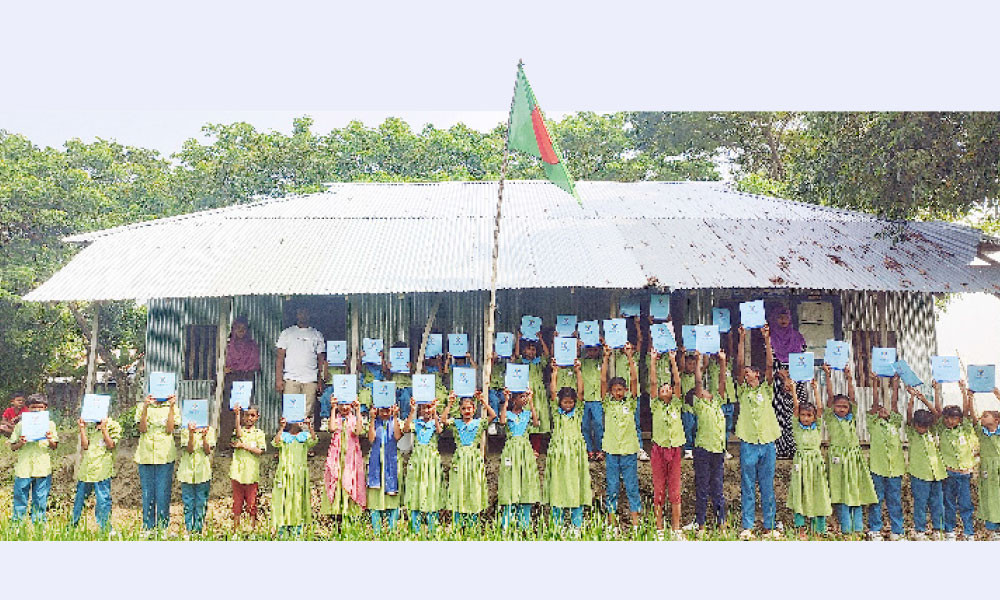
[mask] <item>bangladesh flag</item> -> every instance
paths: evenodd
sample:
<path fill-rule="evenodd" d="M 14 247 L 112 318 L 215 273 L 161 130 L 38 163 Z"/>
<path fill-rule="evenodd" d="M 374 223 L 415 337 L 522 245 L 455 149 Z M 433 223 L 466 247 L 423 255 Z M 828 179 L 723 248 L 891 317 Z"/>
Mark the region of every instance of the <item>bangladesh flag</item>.
<path fill-rule="evenodd" d="M 521 66 L 519 62 L 509 125 L 508 149 L 520 151 L 540 159 L 547 178 L 556 185 L 580 201 L 576 193 L 572 179 L 566 169 L 557 146 L 553 141 L 546 127 L 541 111 Z"/>

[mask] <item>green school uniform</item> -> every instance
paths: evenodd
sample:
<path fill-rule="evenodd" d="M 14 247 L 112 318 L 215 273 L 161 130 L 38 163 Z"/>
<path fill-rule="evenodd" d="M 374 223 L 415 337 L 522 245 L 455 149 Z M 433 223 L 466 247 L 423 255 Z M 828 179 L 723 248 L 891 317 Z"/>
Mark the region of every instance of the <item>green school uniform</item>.
<path fill-rule="evenodd" d="M 407 463 L 404 490 L 404 503 L 407 509 L 428 513 L 438 511 L 445 507 L 446 495 L 443 479 L 443 471 L 438 446 L 438 435 L 435 431 L 426 442 L 422 442 L 419 435 L 414 434 L 414 446 Z M 414 420 L 414 430 L 418 425 L 417 420 Z M 431 422 L 430 427 L 437 427 Z"/>
<path fill-rule="evenodd" d="M 727 372 L 725 393 L 719 394 L 718 383 L 719 377 L 720 365 L 714 361 L 710 361 L 708 365 L 707 374 L 707 389 L 714 395 L 718 394 L 722 397 L 723 403 L 729 403 L 735 401 L 736 397 L 735 384 L 734 379 Z"/>
<path fill-rule="evenodd" d="M 103 433 L 97 428 L 96 424 L 87 424 L 87 430 L 88 448 L 82 453 L 77 474 L 78 481 L 90 483 L 104 481 L 114 475 L 114 449 L 108 449 L 105 442 Z M 116 448 L 122 436 L 122 427 L 115 419 L 107 418 L 107 425 L 108 436 Z"/>
<path fill-rule="evenodd" d="M 560 408 L 556 411 L 553 421 L 553 432 L 546 457 L 545 482 L 543 493 L 543 501 L 554 507 L 569 508 L 590 505 L 593 498 L 593 493 L 585 441 L 582 434 L 583 409 L 579 401 L 571 412 L 565 414 Z"/>
<path fill-rule="evenodd" d="M 736 434 L 739 439 L 745 442 L 755 444 L 765 444 L 772 443 L 780 437 L 781 433 L 773 407 L 773 386 L 763 380 L 756 388 L 741 383 L 736 387 L 737 397 L 740 407 L 740 415 L 736 425 Z"/>
<path fill-rule="evenodd" d="M 796 448 L 787 496 L 787 505 L 790 510 L 805 517 L 816 517 L 832 515 L 832 506 L 827 481 L 826 466 L 821 449 L 822 433 L 817 424 L 807 430 L 796 419 L 791 426 Z"/>
<path fill-rule="evenodd" d="M 602 363 L 601 359 L 582 358 L 581 361 L 581 372 L 584 384 L 584 394 L 583 401 L 592 402 L 601 402 L 601 369 Z"/>
<path fill-rule="evenodd" d="M 47 477 L 52 474 L 51 457 L 52 450 L 48 438 L 38 441 L 29 441 L 16 452 L 17 456 L 14 468 L 14 476 L 19 479 Z M 19 421 L 15 426 L 9 439 L 10 444 L 18 442 L 21 436 L 21 424 Z M 50 420 L 48 432 L 52 434 L 52 443 L 58 443 L 59 439 L 55 424 Z"/>
<path fill-rule="evenodd" d="M 465 430 L 465 436 L 459 431 L 460 427 L 456 421 L 451 422 L 450 426 L 456 441 L 456 449 L 452 459 L 448 487 L 448 498 L 447 507 L 454 513 L 471 514 L 481 512 L 487 508 L 489 501 L 483 456 L 480 450 L 480 442 L 487 425 L 487 418 L 473 420 L 460 426 Z"/>
<path fill-rule="evenodd" d="M 534 405 L 538 413 L 539 425 L 536 427 L 532 425 L 528 430 L 529 433 L 551 433 L 551 405 L 548 392 L 544 382 L 544 372 L 546 367 L 549 363 L 549 356 L 542 354 L 540 360 L 536 363 L 530 363 L 529 368 L 529 387 L 534 393 Z"/>
<path fill-rule="evenodd" d="M 902 414 L 891 412 L 887 420 L 871 414 L 866 415 L 870 441 L 870 449 L 869 456 L 871 473 L 883 477 L 901 477 L 906 471 L 906 462 L 904 457 L 901 434 L 903 430 Z"/>
<path fill-rule="evenodd" d="M 971 419 L 965 418 L 954 428 L 949 429 L 941 418 L 935 425 L 935 433 L 939 436 L 940 453 L 944 467 L 948 470 L 964 473 L 969 473 L 975 468 L 975 452 L 978 445 L 978 439 L 975 432 L 975 424 Z"/>
<path fill-rule="evenodd" d="M 343 375 L 348 374 L 346 366 L 328 366 L 327 371 L 327 379 L 326 383 L 329 385 L 332 385 L 334 375 Z"/>
<path fill-rule="evenodd" d="M 982 426 L 977 426 L 977 432 L 980 448 L 980 477 L 978 487 L 979 494 L 978 499 L 977 518 L 994 523 L 1000 523 L 1000 429 L 991 435 L 987 435 Z"/>
<path fill-rule="evenodd" d="M 245 449 L 241 448 L 234 451 L 229 472 L 230 478 L 243 485 L 247 485 L 259 482 L 259 471 L 260 457 Z M 238 440 L 243 444 L 263 451 L 266 450 L 266 434 L 258 428 L 254 427 L 249 429 L 243 428 Z"/>
<path fill-rule="evenodd" d="M 723 398 L 715 393 L 712 398 L 695 397 L 693 410 L 698 420 L 698 425 L 694 443 L 697 447 L 713 453 L 723 453 L 726 447 L 725 416 L 722 410 Z"/>
<path fill-rule="evenodd" d="M 851 403 L 850 412 L 842 419 L 836 416 L 832 409 L 826 410 L 822 416 L 828 432 L 830 443 L 828 451 L 829 458 L 830 498 L 832 503 L 859 506 L 876 503 L 877 499 L 868 464 L 861 449 L 854 416 L 857 412 L 856 403 Z"/>
<path fill-rule="evenodd" d="M 311 520 L 310 489 L 308 463 L 308 450 L 317 444 L 316 436 L 310 436 L 306 442 L 283 443 L 279 434 L 276 445 L 279 451 L 279 461 L 274 477 L 272 495 L 272 523 L 275 528 L 308 524 Z"/>
<path fill-rule="evenodd" d="M 605 429 L 602 445 L 603 451 L 609 454 L 622 455 L 636 454 L 639 449 L 639 443 L 636 432 L 634 415 L 637 404 L 636 398 L 627 392 L 622 400 L 616 400 L 608 393 L 603 402 Z"/>
<path fill-rule="evenodd" d="M 650 404 L 652 419 L 652 438 L 653 443 L 663 448 L 681 447 L 686 442 L 681 417 L 683 402 L 681 398 L 674 396 L 667 404 L 657 397 L 651 397 Z"/>
<path fill-rule="evenodd" d="M 693 373 L 686 373 L 682 371 L 680 374 L 682 397 L 685 401 L 683 407 L 683 411 L 686 412 L 693 413 L 693 404 L 688 404 L 686 401 L 687 395 L 689 391 L 695 388 L 695 383 L 696 375 Z"/>
<path fill-rule="evenodd" d="M 173 435 L 166 433 L 167 420 L 170 409 L 167 402 L 155 402 L 146 409 L 147 419 L 147 431 L 141 434 L 134 457 L 135 462 L 139 464 L 166 464 L 176 461 L 176 441 Z M 180 406 L 174 406 L 174 429 L 178 431 L 181 421 Z M 135 411 L 135 420 L 136 424 L 140 423 L 144 407 L 140 404 Z"/>
<path fill-rule="evenodd" d="M 909 459 L 908 472 L 911 476 L 927 481 L 939 481 L 945 479 L 946 473 L 936 440 L 930 428 L 922 435 L 912 426 L 907 426 L 907 435 L 909 442 Z"/>
<path fill-rule="evenodd" d="M 537 503 L 541 500 L 541 487 L 537 462 L 526 432 L 531 419 L 531 411 L 524 409 L 519 415 L 508 410 L 507 419 L 507 436 L 501 456 L 498 478 L 498 505 Z M 523 431 L 519 436 L 514 431 Z"/>
<path fill-rule="evenodd" d="M 211 453 L 206 453 L 203 446 L 201 432 L 196 431 L 192 434 L 185 428 L 180 434 L 181 456 L 177 470 L 177 480 L 181 483 L 194 484 L 211 481 Z M 213 427 L 208 427 L 206 439 L 210 448 L 214 449 L 216 442 L 216 433 Z M 189 434 L 194 436 L 194 449 L 192 453 L 188 451 Z"/>
<path fill-rule="evenodd" d="M 501 357 L 497 362 L 493 364 L 489 386 L 491 389 L 502 390 L 506 385 L 505 377 L 508 360 Z"/>

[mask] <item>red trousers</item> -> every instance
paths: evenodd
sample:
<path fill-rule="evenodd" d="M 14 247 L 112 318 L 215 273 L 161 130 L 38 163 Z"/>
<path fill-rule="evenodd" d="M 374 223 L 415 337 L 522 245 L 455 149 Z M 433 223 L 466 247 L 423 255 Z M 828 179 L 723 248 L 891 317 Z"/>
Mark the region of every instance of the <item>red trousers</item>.
<path fill-rule="evenodd" d="M 232 481 L 233 501 L 233 513 L 234 521 L 238 521 L 243 509 L 245 503 L 248 512 L 252 523 L 256 523 L 257 515 L 257 503 L 258 483 L 246 484 L 242 484 L 234 479 Z"/>

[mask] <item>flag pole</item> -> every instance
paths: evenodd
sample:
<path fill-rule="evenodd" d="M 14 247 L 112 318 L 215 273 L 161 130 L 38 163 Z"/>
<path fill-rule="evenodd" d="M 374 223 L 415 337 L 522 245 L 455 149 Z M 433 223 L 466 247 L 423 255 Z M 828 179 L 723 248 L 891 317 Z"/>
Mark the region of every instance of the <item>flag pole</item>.
<path fill-rule="evenodd" d="M 492 356 L 493 352 L 493 341 L 496 325 L 496 294 L 498 270 L 499 238 L 504 188 L 508 165 L 509 155 L 508 145 L 511 125 L 511 120 L 516 96 L 517 76 L 515 80 L 507 126 L 504 137 L 504 150 L 499 183 L 494 225 L 491 264 L 490 296 L 485 325 L 485 337 L 483 347 L 483 391 L 489 400 L 489 387 L 492 376 L 493 364 Z M 485 457 L 486 451 L 486 435 L 481 440 L 481 449 Z M 521 68 L 523 61 L 519 60 L 517 68 Z"/>

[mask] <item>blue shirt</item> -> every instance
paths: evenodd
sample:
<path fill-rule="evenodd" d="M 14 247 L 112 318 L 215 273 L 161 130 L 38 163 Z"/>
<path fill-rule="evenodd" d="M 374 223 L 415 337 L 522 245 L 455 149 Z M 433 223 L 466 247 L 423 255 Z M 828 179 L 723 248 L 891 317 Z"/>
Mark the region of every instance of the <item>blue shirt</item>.
<path fill-rule="evenodd" d="M 416 441 L 419 445 L 425 445 L 429 444 L 436 430 L 436 421 L 432 419 L 433 420 L 416 419 L 414 422 L 414 430 Z"/>
<path fill-rule="evenodd" d="M 525 435 L 527 429 L 531 422 L 532 413 L 527 410 L 522 410 L 519 414 L 511 411 L 506 411 L 507 427 L 512 437 L 520 437 Z"/>
<path fill-rule="evenodd" d="M 476 435 L 479 430 L 480 419 L 474 418 L 467 423 L 460 419 L 454 421 L 454 426 L 459 434 L 459 440 L 462 446 L 472 446 L 476 441 Z"/>

